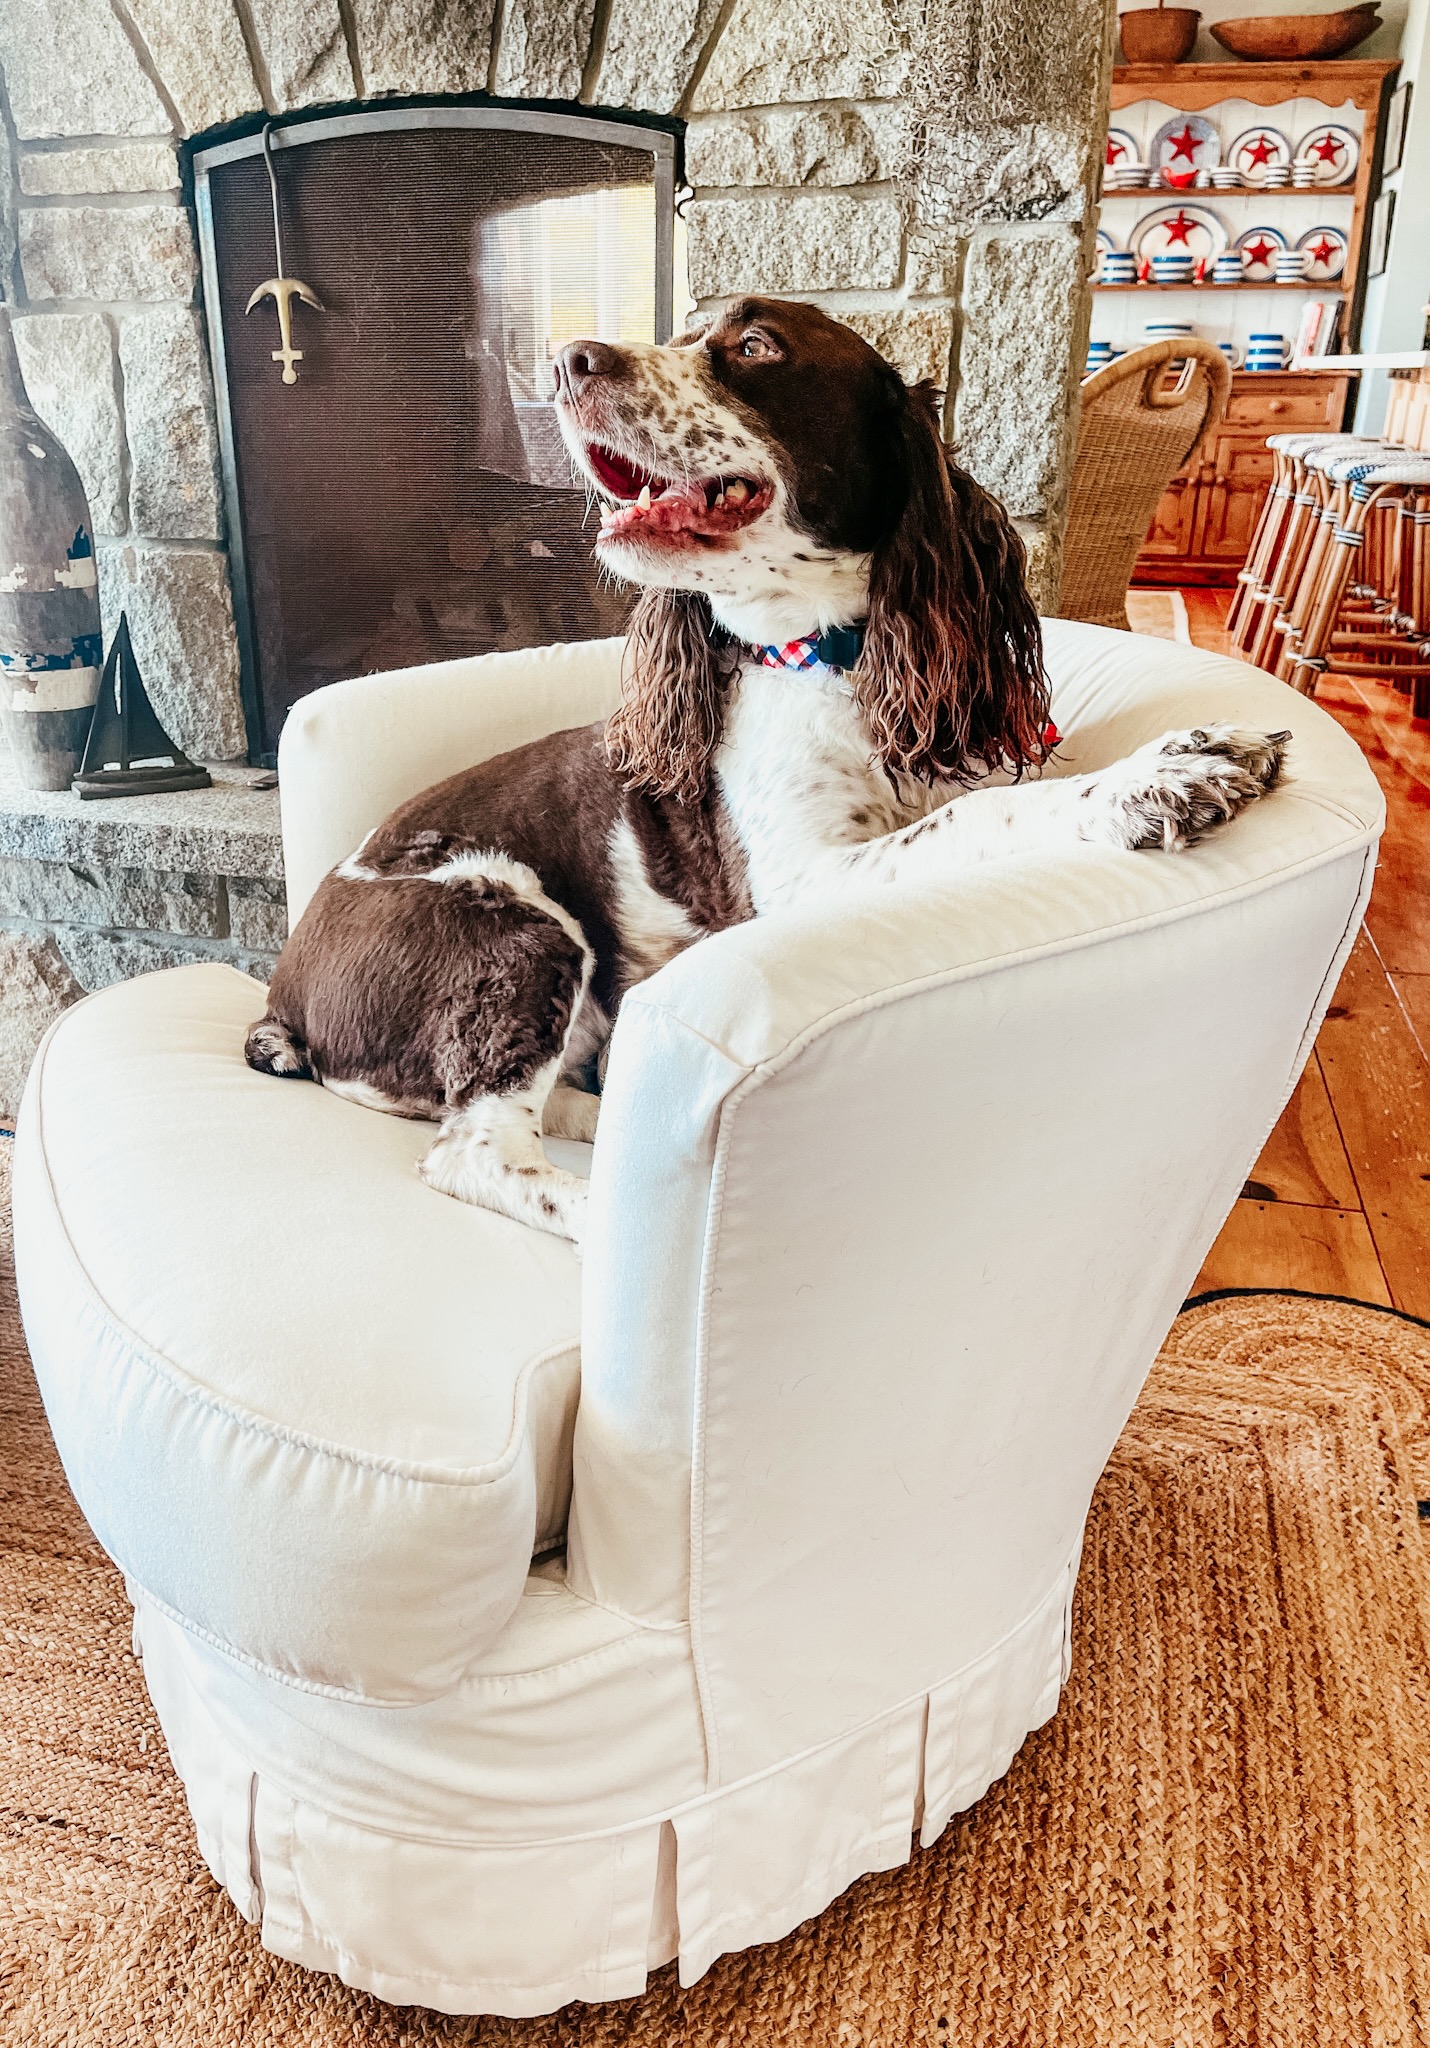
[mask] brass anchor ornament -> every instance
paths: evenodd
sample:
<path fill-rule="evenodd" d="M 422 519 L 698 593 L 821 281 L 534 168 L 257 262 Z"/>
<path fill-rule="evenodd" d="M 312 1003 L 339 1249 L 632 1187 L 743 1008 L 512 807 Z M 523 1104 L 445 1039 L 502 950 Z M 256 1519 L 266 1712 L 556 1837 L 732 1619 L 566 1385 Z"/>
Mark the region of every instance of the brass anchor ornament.
<path fill-rule="evenodd" d="M 271 127 L 270 123 L 263 131 L 262 148 L 271 190 L 276 266 L 277 274 L 256 287 L 245 308 L 246 315 L 265 297 L 271 297 L 276 305 L 281 346 L 272 353 L 272 360 L 283 363 L 282 382 L 291 385 L 297 382 L 296 364 L 303 359 L 303 351 L 292 346 L 291 304 L 295 297 L 315 310 L 324 311 L 322 303 L 311 287 L 302 281 L 284 275 L 279 192 L 271 145 Z"/>

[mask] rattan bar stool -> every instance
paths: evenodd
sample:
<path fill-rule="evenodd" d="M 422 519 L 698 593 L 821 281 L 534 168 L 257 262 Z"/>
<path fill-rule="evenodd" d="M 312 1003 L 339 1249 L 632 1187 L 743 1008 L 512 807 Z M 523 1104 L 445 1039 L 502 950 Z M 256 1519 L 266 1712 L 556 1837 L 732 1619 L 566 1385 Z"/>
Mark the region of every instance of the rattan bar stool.
<path fill-rule="evenodd" d="M 1307 455 L 1307 467 L 1324 477 L 1325 495 L 1317 530 L 1293 601 L 1278 622 L 1284 639 L 1276 673 L 1306 694 L 1314 695 L 1320 675 L 1333 666 L 1338 672 L 1389 681 L 1413 693 L 1415 716 L 1430 714 L 1430 618 L 1427 614 L 1425 523 L 1416 515 L 1430 511 L 1430 456 L 1385 451 L 1380 457 Z M 1375 564 L 1380 582 L 1360 578 L 1352 594 L 1352 572 L 1361 567 L 1373 520 L 1381 527 Z"/>
<path fill-rule="evenodd" d="M 1268 438 L 1277 469 L 1244 569 L 1239 573 L 1237 594 L 1228 618 L 1228 633 L 1233 647 L 1256 665 L 1268 665 L 1282 617 L 1299 589 L 1331 495 L 1323 474 L 1312 466 L 1312 458 L 1386 453 L 1384 443 L 1352 435 L 1288 434 Z"/>

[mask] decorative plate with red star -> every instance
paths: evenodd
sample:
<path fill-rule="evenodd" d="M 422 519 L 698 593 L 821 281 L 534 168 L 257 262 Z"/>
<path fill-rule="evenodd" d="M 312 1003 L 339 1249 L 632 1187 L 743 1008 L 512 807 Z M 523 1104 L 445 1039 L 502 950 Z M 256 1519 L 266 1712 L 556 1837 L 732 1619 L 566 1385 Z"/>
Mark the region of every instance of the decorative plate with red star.
<path fill-rule="evenodd" d="M 1152 139 L 1148 159 L 1154 169 L 1186 173 L 1210 168 L 1221 161 L 1220 135 L 1215 125 L 1202 115 L 1180 114 L 1163 124 Z"/>
<path fill-rule="evenodd" d="M 1105 149 L 1105 164 L 1108 169 L 1122 169 L 1141 161 L 1139 149 L 1135 139 L 1130 132 L 1117 128 L 1109 128 Z"/>
<path fill-rule="evenodd" d="M 1300 140 L 1296 153 L 1297 163 L 1309 163 L 1314 166 L 1316 187 L 1346 185 L 1354 179 L 1359 159 L 1360 147 L 1358 139 L 1352 131 L 1340 125 L 1327 123 L 1314 128 Z"/>
<path fill-rule="evenodd" d="M 1340 229 L 1330 226 L 1321 226 L 1299 237 L 1296 247 L 1304 256 L 1304 274 L 1307 281 L 1316 283 L 1333 281 L 1342 275 L 1348 251 L 1348 237 Z"/>
<path fill-rule="evenodd" d="M 1275 256 L 1288 247 L 1286 235 L 1278 229 L 1269 227 L 1248 228 L 1233 245 L 1242 257 L 1244 280 L 1249 283 L 1263 283 L 1275 280 Z"/>
<path fill-rule="evenodd" d="M 1280 131 L 1270 126 L 1260 126 L 1247 130 L 1232 141 L 1225 160 L 1235 168 L 1245 184 L 1259 186 L 1266 182 L 1268 171 L 1273 167 L 1289 167 L 1292 162 L 1291 144 Z"/>
<path fill-rule="evenodd" d="M 1128 242 L 1140 261 L 1168 253 L 1181 254 L 1211 260 L 1227 246 L 1227 230 L 1215 214 L 1205 207 L 1180 202 L 1163 206 L 1141 218 Z"/>

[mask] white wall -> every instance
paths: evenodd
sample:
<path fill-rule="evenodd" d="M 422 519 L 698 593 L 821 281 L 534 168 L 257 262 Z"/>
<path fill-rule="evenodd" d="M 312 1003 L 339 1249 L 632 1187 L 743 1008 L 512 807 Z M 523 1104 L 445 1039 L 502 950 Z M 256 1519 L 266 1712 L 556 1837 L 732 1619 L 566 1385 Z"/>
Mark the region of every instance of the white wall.
<path fill-rule="evenodd" d="M 1412 80 L 1411 110 L 1400 171 L 1385 180 L 1385 189 L 1397 192 L 1396 208 L 1386 272 L 1368 282 L 1360 345 L 1365 353 L 1411 350 L 1422 347 L 1426 324 L 1425 306 L 1430 299 L 1430 0 L 1411 0 L 1400 49 L 1402 68 L 1397 84 Z M 1357 430 L 1373 434 L 1383 426 L 1389 380 L 1383 372 L 1363 377 L 1356 419 Z"/>

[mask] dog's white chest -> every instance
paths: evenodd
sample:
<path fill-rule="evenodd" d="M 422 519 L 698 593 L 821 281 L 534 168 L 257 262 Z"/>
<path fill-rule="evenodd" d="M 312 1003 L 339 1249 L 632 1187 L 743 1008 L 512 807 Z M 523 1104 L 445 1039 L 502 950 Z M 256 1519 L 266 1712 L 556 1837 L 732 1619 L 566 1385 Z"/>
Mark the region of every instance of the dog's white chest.
<path fill-rule="evenodd" d="M 715 764 L 724 801 L 745 853 L 750 894 L 757 915 L 773 909 L 805 887 L 827 852 L 887 834 L 921 814 L 926 803 L 901 797 L 877 763 L 869 736 L 848 687 L 833 671 L 775 669 L 747 663 L 733 691 Z"/>

